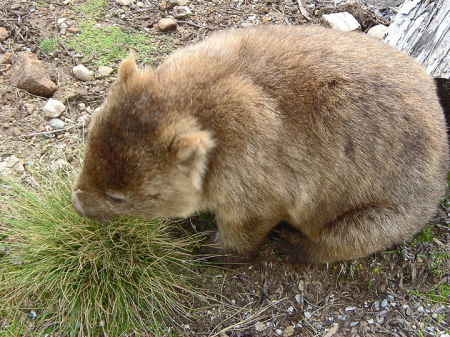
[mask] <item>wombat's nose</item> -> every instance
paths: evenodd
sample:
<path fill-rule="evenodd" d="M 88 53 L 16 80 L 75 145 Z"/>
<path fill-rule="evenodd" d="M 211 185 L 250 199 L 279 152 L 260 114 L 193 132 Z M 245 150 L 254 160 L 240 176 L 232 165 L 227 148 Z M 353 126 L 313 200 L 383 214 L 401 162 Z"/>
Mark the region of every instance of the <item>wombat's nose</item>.
<path fill-rule="evenodd" d="M 84 192 L 78 189 L 72 191 L 72 195 L 71 200 L 72 200 L 72 204 L 74 208 L 80 216 L 84 217 L 86 216 L 81 203 L 78 197 L 78 194 Z"/>

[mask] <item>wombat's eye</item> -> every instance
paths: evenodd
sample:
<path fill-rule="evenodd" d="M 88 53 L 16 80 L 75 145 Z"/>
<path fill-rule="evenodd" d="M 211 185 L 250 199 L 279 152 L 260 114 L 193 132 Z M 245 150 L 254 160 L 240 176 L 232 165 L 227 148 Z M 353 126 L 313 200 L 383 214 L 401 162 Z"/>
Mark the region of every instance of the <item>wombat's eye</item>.
<path fill-rule="evenodd" d="M 109 195 L 107 194 L 106 196 L 108 200 L 109 200 L 115 203 L 120 203 L 125 201 L 125 199 L 123 198 L 111 195 Z"/>

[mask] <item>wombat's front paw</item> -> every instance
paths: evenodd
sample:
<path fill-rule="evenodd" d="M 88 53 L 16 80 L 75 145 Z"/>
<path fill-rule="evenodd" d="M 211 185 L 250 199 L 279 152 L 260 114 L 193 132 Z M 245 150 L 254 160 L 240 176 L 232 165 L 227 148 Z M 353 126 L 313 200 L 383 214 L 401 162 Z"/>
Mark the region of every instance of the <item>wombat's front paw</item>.
<path fill-rule="evenodd" d="M 306 236 L 289 225 L 282 223 L 270 234 L 271 239 L 277 244 L 277 250 L 282 254 L 286 256 L 288 263 L 297 269 L 307 269 L 311 264 L 309 248 L 310 244 L 310 240 Z"/>
<path fill-rule="evenodd" d="M 206 261 L 221 267 L 230 269 L 239 267 L 243 264 L 247 262 L 245 258 L 228 253 L 221 249 L 216 242 L 216 236 L 217 236 L 215 232 L 207 232 L 207 239 L 205 244 L 201 246 L 198 250 L 194 251 L 194 253 L 200 261 L 201 260 Z"/>

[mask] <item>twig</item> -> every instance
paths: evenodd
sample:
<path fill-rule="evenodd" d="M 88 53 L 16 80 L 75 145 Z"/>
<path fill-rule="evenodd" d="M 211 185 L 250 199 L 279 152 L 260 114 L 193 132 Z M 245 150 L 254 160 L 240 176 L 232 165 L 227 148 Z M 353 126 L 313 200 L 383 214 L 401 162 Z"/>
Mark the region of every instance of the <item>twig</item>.
<path fill-rule="evenodd" d="M 301 13 L 303 16 L 309 20 L 311 20 L 312 19 L 309 13 L 304 6 L 302 2 L 302 0 L 297 0 L 298 5 Z"/>
<path fill-rule="evenodd" d="M 208 28 L 194 23 L 190 21 L 178 20 L 174 20 L 178 23 L 176 24 L 187 24 L 194 27 L 199 28 Z"/>
<path fill-rule="evenodd" d="M 46 136 L 50 134 L 57 133 L 63 131 L 67 131 L 72 129 L 76 127 L 74 125 L 62 129 L 49 131 L 39 132 L 23 135 L 19 135 L 18 138 L 27 137 L 35 136 L 38 135 L 42 135 Z"/>

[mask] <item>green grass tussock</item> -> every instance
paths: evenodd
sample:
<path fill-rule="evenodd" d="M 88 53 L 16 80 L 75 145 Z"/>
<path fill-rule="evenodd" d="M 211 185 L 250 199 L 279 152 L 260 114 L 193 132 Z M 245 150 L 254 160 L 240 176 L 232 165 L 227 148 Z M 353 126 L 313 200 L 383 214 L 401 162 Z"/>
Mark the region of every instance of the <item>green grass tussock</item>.
<path fill-rule="evenodd" d="M 114 219 L 104 224 L 98 224 L 78 216 L 71 205 L 70 194 L 74 174 L 70 171 L 59 174 L 43 171 L 35 171 L 22 183 L 0 181 L 0 213 L 1 247 L 4 253 L 0 260 L 0 281 L 2 285 L 0 293 L 0 304 L 4 320 L 17 321 L 33 308 L 37 314 L 35 326 L 37 330 L 50 325 L 66 336 L 120 336 L 135 333 L 139 335 L 164 335 L 173 317 L 190 316 L 190 304 L 209 299 L 199 285 L 204 276 L 197 273 L 200 262 L 193 260 L 191 251 L 200 241 L 200 237 L 187 234 L 175 236 L 171 231 L 172 225 L 165 221 L 146 221 L 125 217 Z"/>

